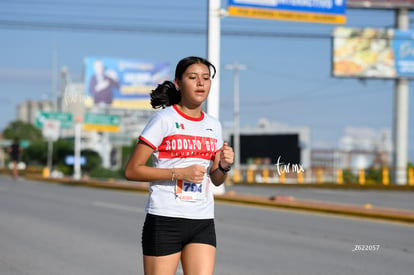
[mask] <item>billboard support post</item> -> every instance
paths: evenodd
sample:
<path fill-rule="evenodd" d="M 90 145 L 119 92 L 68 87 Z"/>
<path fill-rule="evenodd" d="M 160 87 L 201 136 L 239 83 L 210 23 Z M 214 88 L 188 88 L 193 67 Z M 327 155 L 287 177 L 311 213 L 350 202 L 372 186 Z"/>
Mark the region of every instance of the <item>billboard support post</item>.
<path fill-rule="evenodd" d="M 404 78 L 399 78 L 395 80 L 394 100 L 393 133 L 393 182 L 399 185 L 403 185 L 407 184 L 407 164 L 408 158 L 407 154 L 408 146 L 408 97 L 409 90 L 408 83 L 408 79 Z M 396 9 L 396 28 L 400 30 L 409 30 L 409 15 L 407 9 Z"/>
<path fill-rule="evenodd" d="M 51 93 L 52 99 L 52 109 L 55 113 L 56 112 L 59 110 L 58 106 L 57 87 L 57 69 L 56 71 L 57 63 L 57 51 L 56 44 L 54 41 L 53 45 L 52 56 L 52 88 L 52 95 Z"/>

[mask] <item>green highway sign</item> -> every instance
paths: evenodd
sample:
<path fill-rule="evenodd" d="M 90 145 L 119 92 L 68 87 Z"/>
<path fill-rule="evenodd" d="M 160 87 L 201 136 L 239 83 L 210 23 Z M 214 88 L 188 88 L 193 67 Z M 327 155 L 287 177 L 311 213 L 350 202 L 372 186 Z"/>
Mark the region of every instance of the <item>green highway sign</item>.
<path fill-rule="evenodd" d="M 118 115 L 95 114 L 94 114 L 88 113 L 84 115 L 84 123 L 87 124 L 101 124 L 106 125 L 119 126 L 120 122 L 120 116 Z"/>
<path fill-rule="evenodd" d="M 85 130 L 92 130 L 106 132 L 118 132 L 121 119 L 119 115 L 94 114 L 88 113 L 84 115 L 83 128 Z"/>
<path fill-rule="evenodd" d="M 60 122 L 60 128 L 63 129 L 71 129 L 73 126 L 73 120 L 72 115 L 71 113 L 59 112 L 38 112 L 35 119 L 37 127 L 42 128 L 45 121 L 48 120 L 56 120 Z"/>

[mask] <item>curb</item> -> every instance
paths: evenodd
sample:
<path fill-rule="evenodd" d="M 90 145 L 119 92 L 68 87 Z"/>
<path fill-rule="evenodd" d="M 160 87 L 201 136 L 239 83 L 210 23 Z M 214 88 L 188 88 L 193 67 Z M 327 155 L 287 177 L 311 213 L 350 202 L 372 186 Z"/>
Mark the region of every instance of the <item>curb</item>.
<path fill-rule="evenodd" d="M 363 206 L 347 204 L 341 204 L 310 201 L 299 200 L 295 200 L 291 197 L 273 197 L 267 198 L 256 196 L 236 194 L 225 194 L 221 195 L 215 195 L 215 201 L 224 201 L 245 204 L 256 205 L 268 207 L 275 207 L 289 209 L 332 214 L 336 214 L 348 216 L 361 217 L 384 220 L 391 221 L 396 221 L 414 224 L 414 211 L 398 209 L 384 208 L 378 208 L 368 204 Z"/>
<path fill-rule="evenodd" d="M 329 203 L 312 201 L 296 200 L 292 197 L 285 197 L 279 196 L 267 198 L 262 196 L 257 196 L 241 194 L 236 194 L 234 191 L 220 195 L 214 195 L 216 201 L 235 203 L 268 207 L 289 209 L 332 214 L 375 219 L 380 220 L 404 222 L 405 223 L 414 224 L 414 211 L 409 210 L 372 207 L 369 203 L 363 206 L 347 204 Z M 93 180 L 89 179 L 85 180 L 77 180 L 70 178 L 46 178 L 36 175 L 26 175 L 27 179 L 49 183 L 76 186 L 82 187 L 99 188 L 123 191 L 144 193 L 148 193 L 148 183 L 133 183 L 121 182 L 113 180 L 105 181 Z"/>
<path fill-rule="evenodd" d="M 28 175 L 24 177 L 30 180 L 41 181 L 47 183 L 76 186 L 83 187 L 87 187 L 109 189 L 123 191 L 137 192 L 144 193 L 148 193 L 148 183 L 124 183 L 117 181 L 113 180 L 103 181 L 98 180 L 88 179 L 77 180 L 72 178 L 45 178 L 41 176 L 35 175 Z"/>
<path fill-rule="evenodd" d="M 387 185 L 375 184 L 366 184 L 362 185 L 354 183 L 341 184 L 333 183 L 289 183 L 259 183 L 255 182 L 251 183 L 245 182 L 232 183 L 232 185 L 239 186 L 262 186 L 280 188 L 312 188 L 331 189 L 335 189 L 366 190 L 376 190 L 399 191 L 414 191 L 414 185 L 401 185 L 391 184 Z"/>

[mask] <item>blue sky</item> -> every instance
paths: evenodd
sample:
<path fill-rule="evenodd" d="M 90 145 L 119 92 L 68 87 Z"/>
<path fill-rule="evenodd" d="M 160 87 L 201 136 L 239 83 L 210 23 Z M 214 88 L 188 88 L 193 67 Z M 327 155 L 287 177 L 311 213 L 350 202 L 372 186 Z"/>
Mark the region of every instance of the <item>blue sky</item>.
<path fill-rule="evenodd" d="M 16 120 L 16 106 L 27 99 L 39 100 L 52 97 L 53 52 L 55 51 L 57 70 L 66 65 L 73 81 L 81 81 L 83 72 L 82 61 L 85 56 L 101 56 L 130 58 L 169 62 L 173 69 L 178 60 L 189 55 L 207 56 L 207 1 L 178 0 L 174 1 L 90 0 L 41 0 L 37 1 L 23 0 L 1 0 L 0 5 L 0 129 L 4 129 L 10 121 Z M 258 119 L 265 117 L 271 121 L 295 127 L 310 126 L 313 147 L 336 148 L 347 127 L 369 128 L 378 131 L 385 128 L 392 128 L 394 80 L 376 80 L 340 79 L 331 77 L 331 42 L 330 38 L 334 25 L 226 17 L 222 19 L 220 105 L 220 120 L 227 126 L 232 120 L 233 83 L 232 72 L 223 69 L 226 64 L 237 62 L 248 66 L 247 70 L 240 72 L 240 120 L 242 126 L 255 126 Z M 363 27 L 389 28 L 394 26 L 394 12 L 385 10 L 347 10 L 347 27 Z M 409 159 L 414 162 L 414 131 L 412 126 L 409 131 Z M 273 33 L 272 37 L 242 35 L 247 32 L 260 32 Z M 413 125 L 414 99 L 410 92 L 410 125 Z M 227 1 L 222 1 L 222 7 L 226 8 Z M 289 38 L 284 34 L 295 34 Z M 414 86 L 410 81 L 410 91 Z"/>

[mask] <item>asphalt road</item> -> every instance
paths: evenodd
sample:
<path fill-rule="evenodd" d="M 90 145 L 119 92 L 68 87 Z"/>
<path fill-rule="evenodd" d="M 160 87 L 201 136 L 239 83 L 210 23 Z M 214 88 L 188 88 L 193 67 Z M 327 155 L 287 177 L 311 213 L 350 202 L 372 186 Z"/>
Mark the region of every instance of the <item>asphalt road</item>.
<path fill-rule="evenodd" d="M 7 275 L 50 275 L 54 274 L 65 275 L 103 275 L 142 274 L 142 257 L 140 245 L 140 235 L 144 216 L 145 194 L 122 192 L 42 183 L 23 180 L 14 182 L 8 177 L 0 176 L 0 275 Z M 414 254 L 414 226 L 402 224 L 293 211 L 236 205 L 225 203 L 216 203 L 216 224 L 218 245 L 215 274 L 231 275 L 252 274 L 385 274 L 412 274 Z M 182 274 L 180 269 L 176 274 Z"/>

